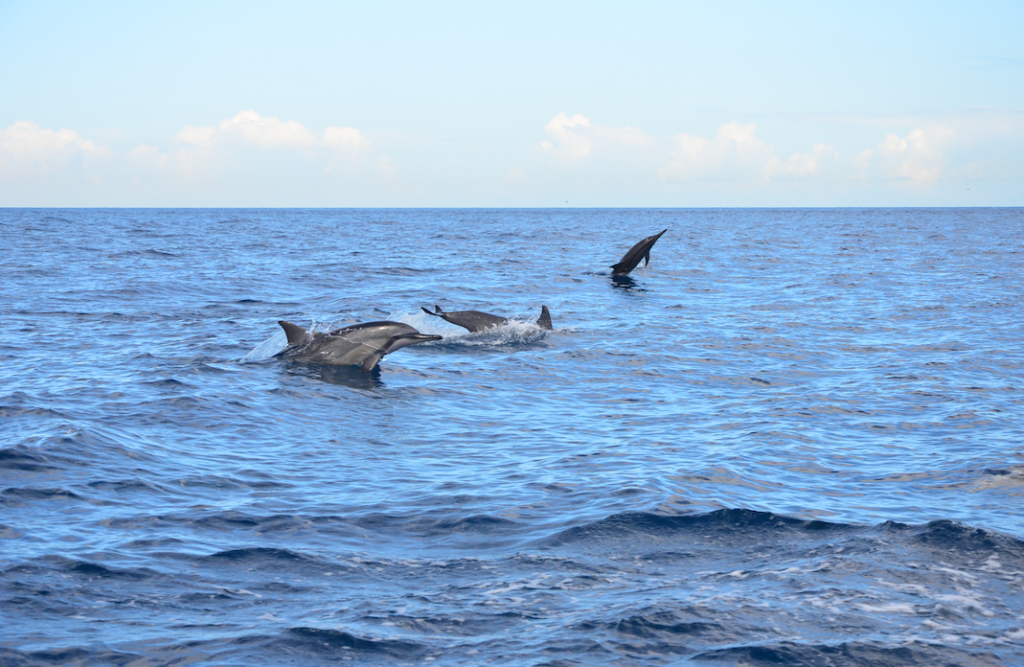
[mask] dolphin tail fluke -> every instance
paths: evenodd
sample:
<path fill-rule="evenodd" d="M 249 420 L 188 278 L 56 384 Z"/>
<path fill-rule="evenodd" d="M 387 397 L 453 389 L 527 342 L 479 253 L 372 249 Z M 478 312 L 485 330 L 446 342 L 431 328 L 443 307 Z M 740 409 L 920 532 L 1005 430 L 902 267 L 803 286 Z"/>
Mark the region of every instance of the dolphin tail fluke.
<path fill-rule="evenodd" d="M 302 343 L 307 338 L 307 330 L 302 327 L 286 321 L 279 321 L 278 324 L 282 327 L 286 334 L 289 345 L 296 345 Z"/>
<path fill-rule="evenodd" d="M 549 309 L 546 305 L 542 305 L 542 309 L 541 314 L 536 323 L 538 327 L 548 330 L 553 330 Z"/>
<path fill-rule="evenodd" d="M 610 266 L 613 270 L 613 275 L 616 275 L 628 273 L 632 267 L 629 267 L 624 263 L 621 262 Z"/>
<path fill-rule="evenodd" d="M 425 307 L 421 307 L 422 311 L 429 315 L 438 316 L 437 314 L 431 311 L 427 308 Z"/>

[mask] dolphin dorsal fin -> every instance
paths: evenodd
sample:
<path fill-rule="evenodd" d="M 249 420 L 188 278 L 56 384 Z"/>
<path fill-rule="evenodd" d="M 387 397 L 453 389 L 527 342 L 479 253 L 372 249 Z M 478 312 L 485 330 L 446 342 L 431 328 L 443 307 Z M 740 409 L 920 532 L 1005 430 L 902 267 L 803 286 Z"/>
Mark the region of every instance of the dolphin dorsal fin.
<path fill-rule="evenodd" d="M 536 323 L 538 327 L 548 330 L 553 330 L 550 313 L 546 305 L 542 305 L 542 309 L 541 314 Z"/>
<path fill-rule="evenodd" d="M 294 345 L 302 343 L 306 339 L 307 331 L 302 327 L 286 321 L 279 321 L 278 323 L 285 331 L 289 345 Z"/>

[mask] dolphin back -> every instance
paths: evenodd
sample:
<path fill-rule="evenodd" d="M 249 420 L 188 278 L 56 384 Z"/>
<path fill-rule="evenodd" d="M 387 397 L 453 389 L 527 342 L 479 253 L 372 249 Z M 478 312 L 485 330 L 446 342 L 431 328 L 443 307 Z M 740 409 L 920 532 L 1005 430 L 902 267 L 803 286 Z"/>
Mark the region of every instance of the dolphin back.
<path fill-rule="evenodd" d="M 285 321 L 278 322 L 285 331 L 291 346 L 281 354 L 297 362 L 334 366 L 354 366 L 368 372 L 373 370 L 384 356 L 403 347 L 429 341 L 440 340 L 441 336 L 423 334 L 407 324 L 388 321 L 370 322 L 351 325 L 326 333 L 311 334 L 301 327 Z"/>
<path fill-rule="evenodd" d="M 503 325 L 508 322 L 507 318 L 478 311 L 454 311 L 446 312 L 436 305 L 434 313 L 424 307 L 420 307 L 425 313 L 439 317 L 450 323 L 473 332 L 480 332 L 490 328 Z"/>

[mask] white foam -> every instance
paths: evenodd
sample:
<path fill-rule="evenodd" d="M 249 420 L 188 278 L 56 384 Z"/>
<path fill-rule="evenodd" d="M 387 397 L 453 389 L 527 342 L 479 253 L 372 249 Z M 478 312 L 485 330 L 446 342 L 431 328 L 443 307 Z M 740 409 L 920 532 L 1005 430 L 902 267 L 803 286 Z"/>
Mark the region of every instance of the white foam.
<path fill-rule="evenodd" d="M 974 595 L 939 595 L 936 599 L 946 603 L 956 609 L 970 611 L 976 611 L 987 617 L 993 617 L 994 613 L 984 607 L 980 598 L 975 596 Z"/>
<path fill-rule="evenodd" d="M 916 613 L 915 605 L 908 603 L 885 603 L 879 604 L 857 603 L 856 606 L 863 611 L 871 613 L 901 613 L 912 614 Z"/>
<path fill-rule="evenodd" d="M 279 329 L 277 332 L 248 353 L 241 359 L 241 363 L 253 363 L 267 360 L 279 353 L 287 347 L 287 337 L 283 329 Z"/>
<path fill-rule="evenodd" d="M 975 585 L 979 582 L 977 576 L 966 572 L 948 567 L 939 566 L 932 568 L 934 571 L 941 572 L 952 575 L 955 578 L 963 581 L 971 585 Z"/>
<path fill-rule="evenodd" d="M 478 347 L 495 347 L 513 344 L 531 343 L 544 339 L 550 332 L 537 326 L 534 322 L 510 319 L 506 324 L 480 332 L 470 332 L 438 317 L 421 312 L 415 313 L 395 313 L 390 316 L 395 321 L 408 324 L 424 334 L 443 336 L 443 340 L 433 344 L 450 345 L 460 345 Z"/>
<path fill-rule="evenodd" d="M 288 346 L 287 336 L 283 329 L 279 328 L 272 336 L 258 345 L 241 359 L 239 363 L 258 363 L 271 358 L 283 351 Z M 337 327 L 333 326 L 330 321 L 321 321 L 311 318 L 311 322 L 306 328 L 311 333 L 330 331 L 345 325 Z"/>

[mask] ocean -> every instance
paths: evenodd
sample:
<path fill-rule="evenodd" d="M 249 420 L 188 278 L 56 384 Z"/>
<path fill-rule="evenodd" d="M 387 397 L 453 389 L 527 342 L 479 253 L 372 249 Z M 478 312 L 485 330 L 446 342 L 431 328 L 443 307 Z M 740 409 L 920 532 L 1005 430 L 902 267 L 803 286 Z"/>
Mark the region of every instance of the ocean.
<path fill-rule="evenodd" d="M 1024 209 L 0 209 L 0 665 L 722 665 L 1024 665 L 1024 246 Z M 376 320 L 395 320 L 444 339 L 395 351 L 373 373 L 298 364 L 279 356 L 286 342 L 279 319 L 317 330 Z M 472 334 L 420 308 L 493 312 L 512 321 L 496 329 Z M 636 241 L 667 228 L 644 266 L 614 279 L 610 268 Z M 534 325 L 543 304 L 551 309 L 552 332 Z"/>

